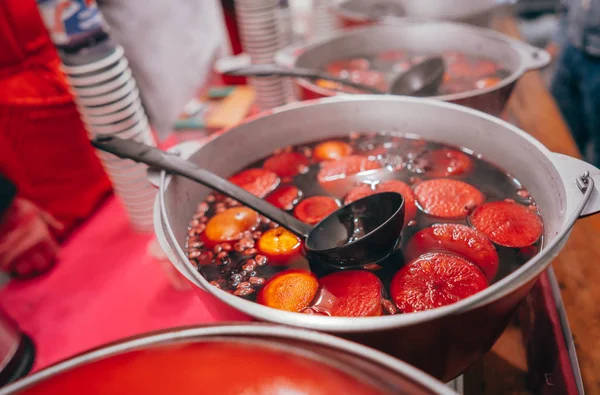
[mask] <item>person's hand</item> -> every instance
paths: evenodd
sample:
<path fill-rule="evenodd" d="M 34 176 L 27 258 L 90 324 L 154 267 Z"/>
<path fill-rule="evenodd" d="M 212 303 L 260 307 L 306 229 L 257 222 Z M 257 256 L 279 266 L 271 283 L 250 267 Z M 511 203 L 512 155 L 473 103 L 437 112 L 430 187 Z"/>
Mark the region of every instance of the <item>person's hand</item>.
<path fill-rule="evenodd" d="M 554 42 L 550 42 L 545 48 L 546 50 L 550 55 L 553 61 L 558 55 L 560 51 L 560 47 Z"/>
<path fill-rule="evenodd" d="M 50 233 L 51 229 L 61 228 L 62 224 L 55 220 L 52 216 L 25 199 L 17 198 L 5 216 L 0 224 L 0 270 L 16 278 L 30 278 L 44 273 L 51 269 L 56 262 L 59 247 Z"/>

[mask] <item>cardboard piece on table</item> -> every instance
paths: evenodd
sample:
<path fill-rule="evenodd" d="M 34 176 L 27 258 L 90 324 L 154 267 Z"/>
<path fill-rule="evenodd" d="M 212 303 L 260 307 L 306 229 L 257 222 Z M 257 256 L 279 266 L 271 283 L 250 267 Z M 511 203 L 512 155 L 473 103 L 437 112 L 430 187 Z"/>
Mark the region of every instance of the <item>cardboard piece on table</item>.
<path fill-rule="evenodd" d="M 219 107 L 209 114 L 206 120 L 206 127 L 209 129 L 221 129 L 234 126 L 241 122 L 249 113 L 255 99 L 255 93 L 252 87 L 246 86 L 239 86 L 234 89 L 234 91 L 225 98 Z"/>

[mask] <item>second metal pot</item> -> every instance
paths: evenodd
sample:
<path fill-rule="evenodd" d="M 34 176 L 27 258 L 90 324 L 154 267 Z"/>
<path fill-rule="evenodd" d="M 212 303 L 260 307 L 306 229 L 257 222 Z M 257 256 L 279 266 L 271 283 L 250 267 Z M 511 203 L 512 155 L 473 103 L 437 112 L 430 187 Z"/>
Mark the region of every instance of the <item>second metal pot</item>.
<path fill-rule="evenodd" d="M 485 89 L 475 89 L 454 94 L 440 95 L 429 98 L 455 103 L 480 110 L 493 115 L 500 115 L 513 90 L 515 84 L 525 72 L 546 66 L 550 61 L 550 55 L 545 51 L 498 33 L 492 30 L 457 23 L 432 21 L 417 23 L 395 22 L 354 29 L 339 33 L 314 43 L 300 44 L 281 50 L 276 56 L 276 62 L 281 65 L 317 69 L 323 69 L 330 63 L 336 60 L 366 56 L 372 56 L 391 50 L 405 50 L 428 54 L 438 54 L 448 51 L 455 51 L 492 60 L 502 65 L 510 74 L 496 85 Z M 349 94 L 334 91 L 321 87 L 306 79 L 295 79 L 298 90 L 297 95 L 299 99 L 303 100 Z"/>

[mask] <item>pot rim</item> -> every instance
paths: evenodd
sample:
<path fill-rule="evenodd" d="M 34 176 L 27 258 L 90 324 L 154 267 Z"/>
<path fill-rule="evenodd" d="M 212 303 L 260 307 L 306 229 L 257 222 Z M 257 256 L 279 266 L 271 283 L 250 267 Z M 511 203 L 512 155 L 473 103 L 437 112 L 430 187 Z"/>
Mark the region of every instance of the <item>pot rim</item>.
<path fill-rule="evenodd" d="M 330 35 L 325 38 L 303 44 L 297 44 L 281 49 L 275 56 L 275 62 L 285 67 L 295 67 L 301 55 L 333 40 L 393 26 L 400 29 L 422 28 L 429 25 L 433 29 L 446 26 L 452 29 L 456 29 L 466 35 L 474 35 L 485 38 L 490 41 L 501 42 L 517 54 L 520 60 L 518 67 L 494 86 L 481 89 L 475 89 L 457 93 L 425 97 L 425 98 L 443 101 L 458 101 L 468 99 L 499 90 L 516 82 L 525 72 L 546 66 L 551 60 L 548 52 L 543 49 L 537 48 L 488 28 L 482 28 L 462 23 L 445 21 L 392 18 L 385 18 L 383 23 L 346 29 Z M 346 96 L 352 96 L 357 94 L 331 90 L 321 87 L 306 78 L 293 78 L 300 87 L 325 97 Z"/>
<path fill-rule="evenodd" d="M 434 17 L 425 18 L 409 16 L 408 15 L 386 16 L 373 18 L 360 11 L 354 11 L 346 7 L 351 0 L 343 0 L 336 3 L 331 9 L 334 14 L 338 17 L 344 18 L 352 22 L 376 22 L 393 18 L 407 20 L 440 20 L 457 21 L 477 15 L 487 13 L 500 6 L 499 2 L 490 1 L 487 6 L 475 12 L 470 12 L 458 17 L 445 18 L 439 17 L 438 18 Z"/>
<path fill-rule="evenodd" d="M 346 354 L 357 355 L 365 360 L 375 363 L 393 371 L 408 380 L 421 385 L 434 393 L 452 395 L 457 394 L 450 388 L 426 373 L 406 363 L 384 353 L 354 342 L 323 333 L 301 329 L 261 323 L 242 324 L 238 323 L 228 323 L 224 324 L 211 324 L 162 330 L 123 339 L 85 352 L 43 369 L 14 383 L 0 389 L 0 395 L 7 395 L 27 388 L 32 385 L 84 364 L 120 354 L 132 350 L 184 340 L 194 340 L 198 338 L 222 336 L 241 337 L 260 337 L 293 340 L 317 345 L 342 351 Z"/>
<path fill-rule="evenodd" d="M 162 247 L 171 249 L 185 267 L 193 284 L 208 292 L 220 300 L 238 310 L 256 318 L 265 321 L 329 332 L 344 333 L 355 333 L 404 327 L 433 320 L 444 316 L 463 313 L 496 301 L 515 291 L 540 275 L 551 263 L 551 257 L 562 248 L 562 244 L 587 203 L 594 189 L 593 179 L 589 178 L 590 185 L 582 195 L 582 199 L 571 213 L 566 212 L 560 232 L 548 243 L 544 242 L 542 249 L 539 253 L 516 270 L 483 290 L 458 302 L 430 310 L 411 313 L 371 317 L 340 317 L 318 316 L 278 310 L 235 296 L 213 286 L 194 268 L 177 242 L 166 213 L 165 194 L 166 177 L 163 171 L 161 178 L 162 182 L 158 193 L 160 216 L 160 223 L 155 223 L 155 229 L 158 234 L 165 232 L 165 238 L 158 237 L 169 244 Z M 430 106 L 450 109 L 468 114 L 474 117 L 479 117 L 503 127 L 518 135 L 544 154 L 556 169 L 551 157 L 553 153 L 540 142 L 525 132 L 503 120 L 470 108 L 451 103 L 430 99 L 396 96 L 370 95 L 350 95 L 345 97 L 324 98 L 292 103 L 266 111 L 263 115 L 293 111 L 306 107 L 338 102 L 383 101 L 415 102 Z M 254 122 L 261 118 L 261 113 L 240 124 L 240 125 Z M 217 138 L 223 133 L 219 133 L 207 141 Z"/>

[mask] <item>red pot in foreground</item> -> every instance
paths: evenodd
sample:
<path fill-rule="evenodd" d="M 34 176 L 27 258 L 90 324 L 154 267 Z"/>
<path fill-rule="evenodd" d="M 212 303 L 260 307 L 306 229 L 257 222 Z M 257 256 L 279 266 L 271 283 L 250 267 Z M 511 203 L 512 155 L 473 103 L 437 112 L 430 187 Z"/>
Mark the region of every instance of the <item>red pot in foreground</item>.
<path fill-rule="evenodd" d="M 171 330 L 126 340 L 78 356 L 43 370 L 0 390 L 0 395 L 15 394 L 168 394 L 212 394 L 235 395 L 245 393 L 257 394 L 292 393 L 315 395 L 319 394 L 378 395 L 403 393 L 418 394 L 455 394 L 448 387 L 410 366 L 371 349 L 330 336 L 302 330 L 266 325 L 224 325 Z"/>

